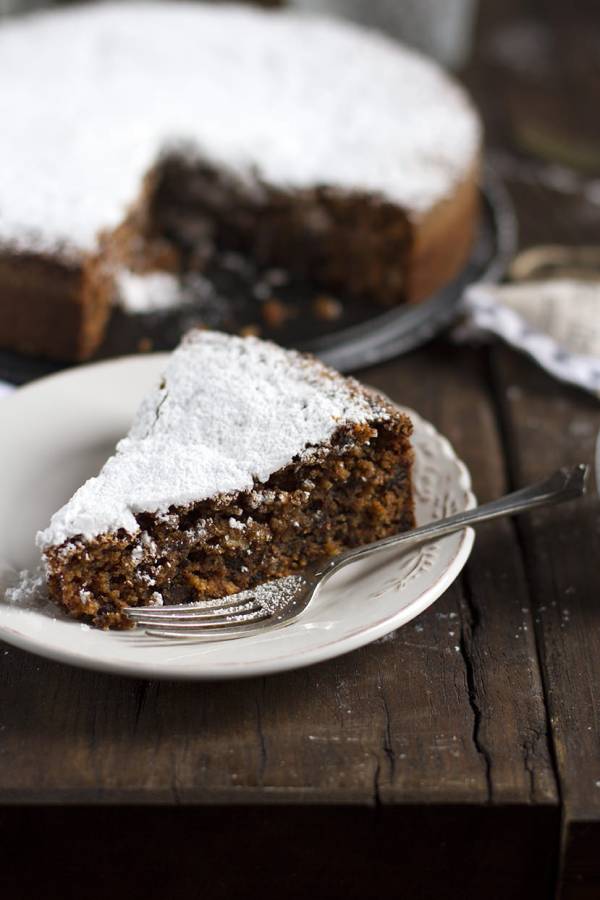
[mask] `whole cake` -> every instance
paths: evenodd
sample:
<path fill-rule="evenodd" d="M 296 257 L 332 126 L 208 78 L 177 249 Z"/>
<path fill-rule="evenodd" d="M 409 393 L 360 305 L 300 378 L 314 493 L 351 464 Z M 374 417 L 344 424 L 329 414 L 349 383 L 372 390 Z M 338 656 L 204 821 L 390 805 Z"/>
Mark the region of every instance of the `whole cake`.
<path fill-rule="evenodd" d="M 130 431 L 96 477 L 87 480 L 37 537 L 45 559 L 50 596 L 72 615 L 104 628 L 127 626 L 126 606 L 178 603 L 224 596 L 302 569 L 308 563 L 414 526 L 409 419 L 383 398 L 311 358 L 260 340 L 197 330 L 189 333 L 170 359 L 160 383 L 143 399 Z"/>
<path fill-rule="evenodd" d="M 101 341 L 112 305 L 133 285 L 138 305 L 145 278 L 155 292 L 158 273 L 172 276 L 169 291 L 186 272 L 203 272 L 215 251 L 243 251 L 264 266 L 280 266 L 342 296 L 361 296 L 386 305 L 423 299 L 458 272 L 470 249 L 476 216 L 480 129 L 477 117 L 463 91 L 433 63 L 383 37 L 351 25 L 290 12 L 194 3 L 118 3 L 97 4 L 23 17 L 0 26 L 0 119 L 4 124 L 0 150 L 0 346 L 69 361 L 89 357 Z"/>

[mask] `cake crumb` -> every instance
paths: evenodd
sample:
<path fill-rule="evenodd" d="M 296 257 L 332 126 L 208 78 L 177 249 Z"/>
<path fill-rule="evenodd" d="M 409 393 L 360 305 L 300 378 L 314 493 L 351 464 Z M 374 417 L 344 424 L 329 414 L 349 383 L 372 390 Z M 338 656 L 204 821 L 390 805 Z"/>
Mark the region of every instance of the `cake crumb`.
<path fill-rule="evenodd" d="M 152 351 L 154 347 L 154 341 L 149 337 L 143 337 L 139 339 L 137 345 L 137 349 L 139 353 L 147 353 Z"/>
<path fill-rule="evenodd" d="M 292 314 L 291 310 L 286 305 L 276 298 L 271 298 L 262 305 L 261 314 L 267 327 L 275 329 L 282 327 Z"/>
<path fill-rule="evenodd" d="M 313 301 L 312 308 L 316 317 L 322 321 L 334 322 L 341 318 L 343 311 L 342 303 L 337 299 L 331 296 L 325 295 L 319 295 Z"/>
<path fill-rule="evenodd" d="M 249 323 L 241 328 L 239 332 L 242 337 L 259 337 L 261 333 L 261 327 L 256 323 Z"/>

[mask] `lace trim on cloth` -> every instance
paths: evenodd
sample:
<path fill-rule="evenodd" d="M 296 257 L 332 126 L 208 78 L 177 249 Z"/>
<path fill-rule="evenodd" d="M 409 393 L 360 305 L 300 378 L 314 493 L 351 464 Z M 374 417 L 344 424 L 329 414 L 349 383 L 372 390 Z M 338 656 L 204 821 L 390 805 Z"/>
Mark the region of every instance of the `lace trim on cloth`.
<path fill-rule="evenodd" d="M 565 279 L 557 279 L 503 285 L 475 284 L 466 291 L 462 306 L 468 318 L 456 333 L 457 340 L 486 339 L 494 335 L 530 356 L 544 369 L 556 378 L 587 390 L 600 399 L 600 282 Z"/>

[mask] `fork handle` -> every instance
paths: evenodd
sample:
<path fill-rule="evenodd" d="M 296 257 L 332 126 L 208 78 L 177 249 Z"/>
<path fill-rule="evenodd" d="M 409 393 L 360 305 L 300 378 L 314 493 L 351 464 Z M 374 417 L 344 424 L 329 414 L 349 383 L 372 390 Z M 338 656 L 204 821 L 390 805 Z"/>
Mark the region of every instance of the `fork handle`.
<path fill-rule="evenodd" d="M 409 531 L 400 533 L 360 547 L 351 549 L 332 559 L 319 567 L 319 571 L 314 573 L 316 577 L 328 576 L 350 562 L 365 558 L 384 548 L 399 546 L 408 547 L 421 544 L 461 530 L 466 527 L 505 516 L 514 515 L 537 508 L 554 505 L 581 497 L 585 492 L 589 467 L 583 463 L 570 468 L 561 468 L 548 478 L 488 503 L 427 524 Z"/>

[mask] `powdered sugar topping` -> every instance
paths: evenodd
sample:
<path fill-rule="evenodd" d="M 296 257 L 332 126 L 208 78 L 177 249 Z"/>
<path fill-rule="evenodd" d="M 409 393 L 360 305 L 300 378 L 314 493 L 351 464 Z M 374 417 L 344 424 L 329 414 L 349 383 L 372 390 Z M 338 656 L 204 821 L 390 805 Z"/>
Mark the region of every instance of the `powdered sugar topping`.
<path fill-rule="evenodd" d="M 356 383 L 299 354 L 253 338 L 238 338 L 214 332 L 192 331 L 171 357 L 161 382 L 142 402 L 128 436 L 119 442 L 115 455 L 109 459 L 98 476 L 85 483 L 65 506 L 55 514 L 48 529 L 39 535 L 39 546 L 58 545 L 79 535 L 88 538 L 121 528 L 132 534 L 140 530 L 134 515 L 141 512 L 166 513 L 170 506 L 181 506 L 217 495 L 251 490 L 256 482 L 263 483 L 275 472 L 297 458 L 309 458 L 317 452 L 327 452 L 326 443 L 339 425 L 389 417 L 384 401 L 361 390 Z"/>
<path fill-rule="evenodd" d="M 23 570 L 15 574 L 13 582 L 5 591 L 4 598 L 6 603 L 27 608 L 52 611 L 52 615 L 56 614 L 56 606 L 49 600 L 46 578 L 43 566 L 39 564 L 34 571 Z"/>
<path fill-rule="evenodd" d="M 196 152 L 250 180 L 253 172 L 275 186 L 301 188 L 320 184 L 379 193 L 416 213 L 425 212 L 465 177 L 476 155 L 480 136 L 478 120 L 461 90 L 435 65 L 382 36 L 368 33 L 355 26 L 288 12 L 269 12 L 237 7 L 183 3 L 110 3 L 24 17 L 0 26 L 0 121 L 6 124 L 0 143 L 0 243 L 53 248 L 62 243 L 81 249 L 93 249 L 99 229 L 115 227 L 139 193 L 143 177 L 164 150 L 184 142 Z"/>
<path fill-rule="evenodd" d="M 134 314 L 143 314 L 171 309 L 182 304 L 184 297 L 178 280 L 174 275 L 164 272 L 152 272 L 144 274 L 138 274 L 126 269 L 121 269 L 116 274 L 117 293 L 119 306 L 128 312 Z"/>

